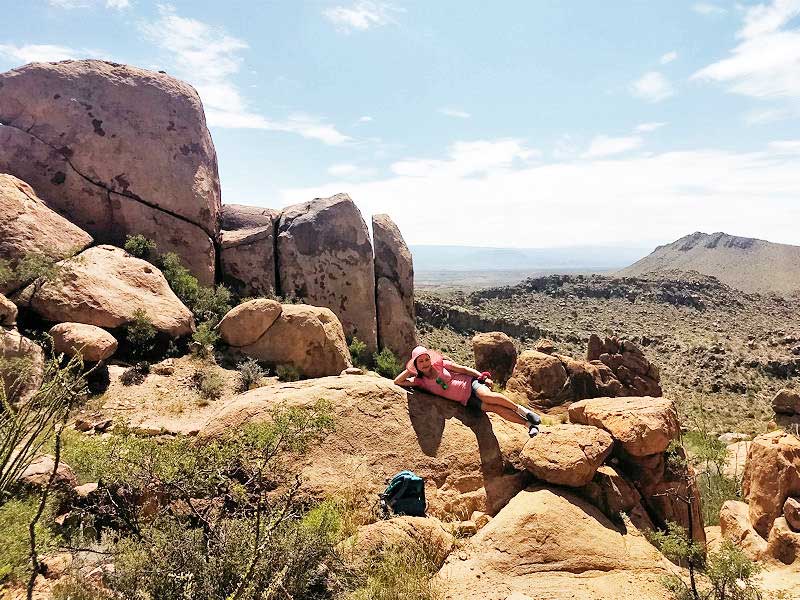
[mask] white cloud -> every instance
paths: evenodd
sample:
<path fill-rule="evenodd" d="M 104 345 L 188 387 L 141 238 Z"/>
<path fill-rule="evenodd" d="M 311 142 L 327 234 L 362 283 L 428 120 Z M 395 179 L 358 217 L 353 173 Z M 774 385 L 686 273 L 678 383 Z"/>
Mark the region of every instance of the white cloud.
<path fill-rule="evenodd" d="M 467 112 L 457 108 L 443 107 L 438 110 L 438 112 L 444 115 L 456 118 L 467 119 L 471 117 L 471 114 Z"/>
<path fill-rule="evenodd" d="M 56 8 L 66 9 L 89 8 L 99 4 L 99 0 L 48 0 L 49 5 Z M 131 7 L 130 6 L 130 0 L 105 0 L 104 4 L 106 8 L 110 8 L 119 10 Z"/>
<path fill-rule="evenodd" d="M 398 175 L 413 177 L 426 177 L 436 173 L 458 176 L 469 176 L 494 170 L 511 168 L 516 162 L 525 162 L 542 155 L 538 150 L 527 148 L 522 141 L 514 139 L 502 139 L 498 140 L 457 141 L 448 148 L 448 157 L 444 159 L 426 159 L 412 158 L 396 162 L 391 165 L 392 172 Z"/>
<path fill-rule="evenodd" d="M 634 128 L 637 133 L 646 133 L 654 131 L 668 124 L 664 122 L 648 122 L 646 123 L 641 123 Z"/>
<path fill-rule="evenodd" d="M 324 10 L 322 14 L 335 25 L 338 30 L 348 33 L 354 30 L 364 31 L 374 27 L 380 27 L 394 22 L 394 14 L 401 11 L 385 2 L 366 0 L 358 0 L 351 7 L 338 6 Z"/>
<path fill-rule="evenodd" d="M 113 8 L 118 9 L 129 8 L 130 4 L 129 0 L 106 0 L 106 8 Z"/>
<path fill-rule="evenodd" d="M 783 142 L 756 152 L 732 152 L 713 148 L 639 156 L 531 164 L 515 168 L 490 168 L 478 176 L 440 167 L 452 160 L 452 155 L 438 162 L 439 167 L 415 176 L 398 172 L 384 179 L 348 184 L 347 191 L 366 215 L 386 212 L 392 215 L 409 243 L 486 245 L 491 246 L 564 246 L 578 243 L 619 244 L 628 241 L 671 241 L 696 230 L 721 231 L 787 243 L 800 243 L 796 225 L 800 220 L 800 177 L 800 153 L 795 151 L 800 144 Z M 285 205 L 342 191 L 341 181 L 333 181 L 320 187 L 282 190 L 279 203 Z M 597 207 L 614 207 L 606 211 Z"/>
<path fill-rule="evenodd" d="M 196 88 L 203 102 L 208 124 L 215 127 L 260 129 L 293 133 L 331 145 L 340 145 L 352 139 L 318 117 L 302 114 L 294 114 L 283 120 L 273 120 L 252 111 L 233 79 L 240 69 L 242 61 L 239 53 L 249 47 L 244 41 L 229 35 L 223 29 L 215 28 L 198 20 L 179 16 L 171 5 L 159 5 L 159 19 L 141 24 L 142 31 L 148 39 L 170 53 L 174 71 L 176 75 L 192 83 Z"/>
<path fill-rule="evenodd" d="M 742 27 L 738 32 L 739 44 L 730 51 L 730 56 L 707 66 L 694 74 L 691 78 L 728 84 L 730 92 L 758 98 L 800 98 L 800 29 L 787 27 L 790 21 L 800 14 L 800 0 L 776 0 L 770 4 L 761 4 L 751 7 L 746 11 Z"/>
<path fill-rule="evenodd" d="M 664 65 L 672 62 L 677 59 L 678 55 L 677 51 L 671 51 L 664 54 L 660 57 L 660 64 Z"/>
<path fill-rule="evenodd" d="M 587 151 L 583 156 L 587 158 L 596 158 L 614 155 L 622 153 L 638 148 L 643 144 L 643 140 L 640 136 L 612 137 L 601 135 L 593 138 Z"/>
<path fill-rule="evenodd" d="M 373 117 L 366 115 L 365 116 L 361 116 L 358 120 L 359 122 L 364 123 L 373 121 Z"/>
<path fill-rule="evenodd" d="M 717 5 L 705 2 L 700 2 L 692 5 L 692 10 L 697 13 L 704 15 L 719 15 L 727 13 L 727 9 L 717 6 Z"/>
<path fill-rule="evenodd" d="M 674 90 L 668 79 L 662 73 L 655 71 L 649 71 L 631 85 L 631 93 L 635 96 L 650 102 L 659 102 L 674 95 Z"/>
<path fill-rule="evenodd" d="M 4 57 L 8 60 L 17 63 L 44 62 L 53 62 L 65 60 L 72 60 L 88 58 L 103 58 L 102 53 L 93 50 L 72 48 L 58 45 L 48 45 L 44 44 L 40 45 L 29 45 L 17 46 L 10 44 L 0 44 L 0 57 Z"/>
<path fill-rule="evenodd" d="M 744 117 L 745 123 L 749 125 L 757 125 L 766 124 L 779 121 L 798 116 L 798 111 L 787 108 L 769 108 L 765 109 L 758 109 L 747 112 Z"/>

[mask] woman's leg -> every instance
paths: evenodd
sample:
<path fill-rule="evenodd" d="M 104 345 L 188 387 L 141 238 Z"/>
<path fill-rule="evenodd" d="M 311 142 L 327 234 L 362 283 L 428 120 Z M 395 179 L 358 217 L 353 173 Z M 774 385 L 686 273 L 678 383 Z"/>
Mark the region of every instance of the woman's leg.
<path fill-rule="evenodd" d="M 492 391 L 487 385 L 479 385 L 475 391 L 478 398 L 482 401 L 484 410 L 500 413 L 494 408 L 500 408 L 512 412 L 520 417 L 525 423 L 530 422 L 522 417 L 521 413 L 533 412 L 526 408 L 516 404 L 500 393 Z"/>
<path fill-rule="evenodd" d="M 528 421 L 524 419 L 512 410 L 495 405 L 482 403 L 482 409 L 486 412 L 492 412 L 499 415 L 506 420 L 512 422 L 523 425 L 529 425 Z"/>

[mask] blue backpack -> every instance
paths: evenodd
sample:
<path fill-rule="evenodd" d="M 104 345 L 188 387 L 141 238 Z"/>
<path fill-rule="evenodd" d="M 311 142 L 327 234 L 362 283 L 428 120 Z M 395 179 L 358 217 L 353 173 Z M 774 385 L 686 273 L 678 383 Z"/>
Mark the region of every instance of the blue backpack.
<path fill-rule="evenodd" d="M 424 484 L 424 480 L 413 472 L 406 470 L 400 472 L 387 481 L 387 486 L 384 493 L 380 495 L 383 502 L 396 515 L 425 516 L 426 505 Z"/>

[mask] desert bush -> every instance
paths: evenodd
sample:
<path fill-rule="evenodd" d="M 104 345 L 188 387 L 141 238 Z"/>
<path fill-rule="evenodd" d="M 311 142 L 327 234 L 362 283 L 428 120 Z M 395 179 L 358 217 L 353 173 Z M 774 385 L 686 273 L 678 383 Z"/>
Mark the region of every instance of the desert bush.
<path fill-rule="evenodd" d="M 9 261 L 4 259 L 0 259 L 0 287 L 13 279 L 14 274 Z"/>
<path fill-rule="evenodd" d="M 173 291 L 178 297 L 192 312 L 198 321 L 210 321 L 213 327 L 230 309 L 231 293 L 225 286 L 221 285 L 211 288 L 201 286 L 198 281 L 182 263 L 180 257 L 175 253 L 170 252 L 161 256 L 159 263 L 162 272 Z"/>
<path fill-rule="evenodd" d="M 199 320 L 211 322 L 215 326 L 231 308 L 232 295 L 229 289 L 223 285 L 219 285 L 215 287 L 199 287 L 196 299 L 192 308 L 193 312 Z"/>
<path fill-rule="evenodd" d="M 725 444 L 713 436 L 704 431 L 689 431 L 683 437 L 684 444 L 691 458 L 690 462 L 698 470 L 697 481 L 701 493 L 703 522 L 707 525 L 717 525 L 719 521 L 719 515 L 722 505 L 729 500 L 742 500 L 742 486 L 741 475 L 730 476 L 724 472 L 727 462 L 727 449 Z"/>
<path fill-rule="evenodd" d="M 243 392 L 259 387 L 262 379 L 264 375 L 264 371 L 256 360 L 252 358 L 248 358 L 238 364 L 237 369 L 239 380 L 238 391 Z"/>
<path fill-rule="evenodd" d="M 152 240 L 140 234 L 132 235 L 127 235 L 124 249 L 133 256 L 141 259 L 151 261 L 155 258 L 157 249 L 157 244 Z"/>
<path fill-rule="evenodd" d="M 90 582 L 84 581 L 81 577 L 72 576 L 60 580 L 54 585 L 50 595 L 51 600 L 111 600 L 112 596 L 106 591 Z"/>
<path fill-rule="evenodd" d="M 354 336 L 348 347 L 351 358 L 351 362 L 357 367 L 368 368 L 370 365 L 370 359 L 372 358 L 366 344 L 357 337 Z"/>
<path fill-rule="evenodd" d="M 211 367 L 200 369 L 195 371 L 192 377 L 192 383 L 202 397 L 208 400 L 217 400 L 222 396 L 225 386 L 225 382 L 222 376 L 215 370 Z"/>
<path fill-rule="evenodd" d="M 278 365 L 275 370 L 277 376 L 280 381 L 288 382 L 297 381 L 301 378 L 301 374 L 299 370 L 296 366 L 287 364 L 285 365 Z"/>
<path fill-rule="evenodd" d="M 436 563 L 424 547 L 414 544 L 403 547 L 393 547 L 386 550 L 363 569 L 361 585 L 347 596 L 347 600 L 436 600 L 442 597 L 432 578 L 437 569 Z"/>
<path fill-rule="evenodd" d="M 196 354 L 202 358 L 206 358 L 212 354 L 215 345 L 219 339 L 219 335 L 208 321 L 200 324 L 192 335 L 192 339 L 197 345 Z"/>
<path fill-rule="evenodd" d="M 375 369 L 381 376 L 393 379 L 403 370 L 403 366 L 389 348 L 384 348 L 379 353 L 375 353 L 373 357 L 375 365 Z"/>
<path fill-rule="evenodd" d="M 157 331 L 149 317 L 144 309 L 139 308 L 134 311 L 132 321 L 126 325 L 126 340 L 129 344 L 131 356 L 141 358 L 147 356 L 153 351 Z"/>
<path fill-rule="evenodd" d="M 40 499 L 37 495 L 27 495 L 23 497 L 11 499 L 0 506 L 0 532 L 2 532 L 2 542 L 0 546 L 0 583 L 7 581 L 21 581 L 27 578 L 30 572 L 30 551 L 29 524 L 37 512 Z M 36 531 L 39 551 L 45 551 L 56 547 L 59 541 L 58 535 L 44 522 L 40 521 L 36 526 Z M 53 517 L 55 503 L 52 499 L 47 505 L 45 522 L 50 523 Z"/>

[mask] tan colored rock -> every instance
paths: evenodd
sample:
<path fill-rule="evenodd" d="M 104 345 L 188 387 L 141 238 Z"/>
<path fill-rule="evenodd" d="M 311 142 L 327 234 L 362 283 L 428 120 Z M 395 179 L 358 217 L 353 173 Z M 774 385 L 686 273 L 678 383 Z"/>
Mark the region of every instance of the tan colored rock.
<path fill-rule="evenodd" d="M 800 414 L 800 394 L 797 390 L 781 389 L 772 400 L 772 408 L 775 413 L 789 415 Z"/>
<path fill-rule="evenodd" d="M 110 329 L 121 327 L 131 322 L 136 309 L 143 309 L 156 329 L 173 337 L 179 337 L 194 332 L 193 316 L 172 291 L 162 273 L 151 264 L 113 246 L 101 245 L 86 250 L 77 256 L 62 262 L 58 278 L 54 281 L 28 286 L 16 296 L 16 302 L 26 304 L 47 321 L 84 323 Z"/>
<path fill-rule="evenodd" d="M 783 515 L 791 529 L 794 531 L 800 531 L 800 498 L 791 497 L 786 500 L 783 506 Z"/>
<path fill-rule="evenodd" d="M 567 373 L 560 360 L 556 357 L 536 351 L 527 350 L 521 353 L 518 358 L 513 373 L 506 386 L 506 391 L 520 401 L 542 407 L 550 407 L 558 405 L 568 399 L 569 394 Z"/>
<path fill-rule="evenodd" d="M 8 330 L 0 327 L 0 379 L 6 396 L 11 403 L 18 403 L 28 399 L 41 387 L 44 371 L 44 353 L 39 345 L 22 335 L 16 330 Z"/>
<path fill-rule="evenodd" d="M 726 501 L 720 511 L 720 526 L 721 534 L 724 538 L 729 540 L 746 553 L 751 560 L 761 560 L 767 549 L 767 541 L 758 534 L 750 523 L 747 503 L 736 501 Z"/>
<path fill-rule="evenodd" d="M 285 304 L 275 322 L 253 343 L 240 347 L 241 352 L 262 362 L 273 365 L 291 365 L 297 368 L 303 377 L 320 377 L 337 374 L 351 366 L 350 356 L 341 324 L 332 311 L 326 308 L 299 304 Z"/>
<path fill-rule="evenodd" d="M 512 374 L 517 360 L 517 351 L 513 341 L 509 336 L 501 332 L 477 333 L 472 339 L 472 345 L 477 371 L 487 371 L 491 372 L 493 380 L 504 387 Z"/>
<path fill-rule="evenodd" d="M 580 487 L 589 483 L 597 470 L 611 451 L 613 443 L 612 436 L 602 429 L 583 425 L 565 424 L 540 429 L 540 434 L 529 440 L 523 450 L 521 456 L 523 464 L 536 478 L 553 484 L 574 487 Z"/>
<path fill-rule="evenodd" d="M 625 396 L 647 396 L 660 397 L 662 393 L 659 370 L 655 365 L 649 362 L 640 348 L 631 341 L 618 339 L 613 337 L 602 340 L 597 335 L 592 334 L 589 339 L 587 355 L 587 360 L 591 362 L 601 362 L 611 369 L 615 378 L 621 382 L 621 386 L 614 395 Z"/>
<path fill-rule="evenodd" d="M 534 345 L 534 350 L 547 354 L 551 354 L 555 352 L 556 348 L 555 344 L 550 340 L 546 338 L 538 339 Z"/>
<path fill-rule="evenodd" d="M 205 120 L 199 96 L 193 87 L 168 75 L 94 59 L 53 63 L 34 63 L 0 74 L 0 139 L 0 172 L 8 172 L 26 181 L 59 212 L 103 242 L 123 246 L 126 235 L 142 234 L 156 241 L 161 252 L 176 251 L 191 271 L 206 285 L 214 282 L 214 245 L 220 208 L 220 192 L 215 151 Z"/>
<path fill-rule="evenodd" d="M 389 348 L 397 357 L 402 358 L 410 355 L 412 349 L 417 345 L 415 323 L 414 294 L 414 276 L 412 255 L 399 229 L 392 219 L 387 214 L 378 214 L 372 216 L 372 228 L 375 258 L 374 262 L 377 296 L 376 311 L 377 309 L 378 341 L 380 348 Z"/>
<path fill-rule="evenodd" d="M 20 482 L 25 485 L 42 488 L 46 486 L 53 472 L 55 465 L 55 460 L 53 456 L 49 455 L 40 455 L 34 459 L 22 473 L 19 478 Z M 55 474 L 54 485 L 58 486 L 71 488 L 77 486 L 77 478 L 71 467 L 61 459 Z"/>
<path fill-rule="evenodd" d="M 91 482 L 82 485 L 76 486 L 74 490 L 76 494 L 79 499 L 85 499 L 95 493 L 99 487 L 97 482 Z"/>
<path fill-rule="evenodd" d="M 80 353 L 84 361 L 95 362 L 107 359 L 117 350 L 118 344 L 114 336 L 102 329 L 93 325 L 77 323 L 60 323 L 50 329 L 49 334 L 53 339 L 53 350 L 57 353 L 63 353 L 70 357 Z"/>
<path fill-rule="evenodd" d="M 510 592 L 529 594 L 537 598 L 608 598 L 622 581 L 627 580 L 626 592 L 636 588 L 637 598 L 663 598 L 663 587 L 658 596 L 654 595 L 659 577 L 666 573 L 660 555 L 632 525 L 625 533 L 588 502 L 565 490 L 531 487 L 516 495 L 497 515 L 492 521 L 466 542 L 462 551 L 451 553 L 439 574 L 445 598 L 470 600 L 507 597 Z"/>
<path fill-rule="evenodd" d="M 274 226 L 268 226 L 255 229 L 220 232 L 220 261 L 224 283 L 239 296 L 271 296 L 276 293 L 274 239 Z"/>
<path fill-rule="evenodd" d="M 672 401 L 662 398 L 640 397 L 627 397 L 623 398 L 601 398 L 584 400 L 572 404 L 568 410 L 571 422 L 603 428 L 619 441 L 627 452 L 634 456 L 644 456 L 663 452 L 668 446 L 670 441 L 678 436 L 680 430 L 675 406 Z"/>
<path fill-rule="evenodd" d="M 246 230 L 256 229 L 266 226 L 276 226 L 276 221 L 280 215 L 280 211 L 270 208 L 248 205 L 226 204 L 221 206 L 221 221 L 220 228 L 227 231 Z"/>
<path fill-rule="evenodd" d="M 237 347 L 246 346 L 254 343 L 271 327 L 282 311 L 281 304 L 274 300 L 263 298 L 258 298 L 243 303 L 228 311 L 218 325 L 218 330 L 223 341 L 228 345 Z"/>
<path fill-rule="evenodd" d="M 48 207 L 29 185 L 16 177 L 2 173 L 2 159 L 0 158 L 0 240 L 0 259 L 7 261 L 14 267 L 20 260 L 29 255 L 43 255 L 52 260 L 57 261 L 83 249 L 92 243 L 92 237 L 84 231 Z M 29 282 L 11 280 L 0 285 L 0 292 L 5 293 L 14 290 Z M 3 151 L 0 147 L 0 157 Z"/>
<path fill-rule="evenodd" d="M 409 467 L 425 479 L 429 514 L 442 517 L 456 515 L 466 518 L 475 510 L 493 514 L 527 484 L 528 474 L 516 470 L 523 445 L 528 438 L 524 427 L 507 422 L 498 417 L 468 413 L 459 403 L 398 387 L 385 378 L 366 375 L 329 377 L 263 387 L 241 394 L 219 409 L 198 434 L 201 441 L 216 438 L 245 424 L 270 419 L 270 411 L 280 406 L 310 406 L 322 398 L 331 403 L 336 430 L 299 460 L 304 489 L 320 497 L 341 492 L 342 483 L 355 482 L 373 496 L 385 488 L 385 479 Z"/>
<path fill-rule="evenodd" d="M 787 497 L 800 495 L 800 439 L 780 429 L 754 438 L 750 446 L 743 476 L 743 493 L 749 505 L 750 521 L 757 532 L 766 538 L 776 518 L 780 516 Z"/>
<path fill-rule="evenodd" d="M 348 337 L 358 337 L 372 351 L 377 350 L 377 332 L 375 300 L 375 277 L 372 245 L 367 227 L 357 207 L 345 193 L 328 198 L 318 199 L 287 207 L 282 213 L 278 229 L 278 271 L 281 290 L 284 296 L 298 298 L 309 304 L 330 308 L 339 319 Z"/>
<path fill-rule="evenodd" d="M 740 441 L 726 446 L 726 463 L 723 469 L 724 474 L 738 480 L 742 477 L 746 463 L 747 456 L 751 442 L 749 441 Z"/>
<path fill-rule="evenodd" d="M 630 513 L 641 504 L 641 496 L 633 484 L 623 477 L 612 467 L 608 465 L 602 465 L 597 470 L 591 481 L 581 488 L 580 493 L 612 520 L 617 519 L 620 513 Z"/>
<path fill-rule="evenodd" d="M 18 312 L 17 306 L 2 294 L 0 294 L 0 326 L 8 327 L 12 327 L 15 325 Z"/>
<path fill-rule="evenodd" d="M 775 520 L 769 533 L 766 554 L 786 565 L 794 565 L 800 557 L 800 533 L 792 531 L 785 518 L 780 517 Z"/>

